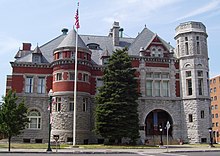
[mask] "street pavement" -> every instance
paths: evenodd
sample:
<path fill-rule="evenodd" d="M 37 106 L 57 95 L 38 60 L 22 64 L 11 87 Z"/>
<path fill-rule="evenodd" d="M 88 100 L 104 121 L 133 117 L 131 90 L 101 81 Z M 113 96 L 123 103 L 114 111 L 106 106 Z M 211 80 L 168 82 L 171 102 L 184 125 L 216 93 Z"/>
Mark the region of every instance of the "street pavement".
<path fill-rule="evenodd" d="M 170 155 L 172 155 L 171 153 L 176 153 L 195 152 L 220 152 L 220 147 L 211 147 L 204 145 L 192 146 L 194 145 L 170 145 L 168 148 L 168 149 L 164 146 L 160 148 L 156 148 L 138 149 L 93 149 L 73 148 L 59 149 L 58 148 L 57 153 L 62 154 L 125 154 L 127 155 L 131 154 L 145 155 L 154 153 L 155 154 L 166 153 L 170 153 Z M 47 149 L 11 149 L 11 153 L 47 153 L 46 150 Z M 4 153 L 8 153 L 8 149 L 6 148 L 0 148 L 0 155 L 2 155 Z M 52 153 L 56 153 L 56 149 L 53 149 Z"/>

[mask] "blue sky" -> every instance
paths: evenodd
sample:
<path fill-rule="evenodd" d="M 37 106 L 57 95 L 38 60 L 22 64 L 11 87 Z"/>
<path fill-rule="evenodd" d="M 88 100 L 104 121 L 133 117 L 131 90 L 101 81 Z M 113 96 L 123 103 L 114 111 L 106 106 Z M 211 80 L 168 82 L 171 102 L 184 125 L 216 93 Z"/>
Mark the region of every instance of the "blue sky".
<path fill-rule="evenodd" d="M 151 30 L 156 33 L 165 40 L 175 46 L 175 40 L 173 39 L 175 34 L 175 29 L 180 23 L 188 21 L 198 21 L 202 22 L 206 25 L 208 36 L 208 45 L 210 62 L 210 76 L 212 77 L 220 74 L 220 51 L 220 0 L 139 0 L 80 0 L 80 8 L 79 12 L 80 20 L 80 25 L 79 34 L 83 34 L 108 35 L 109 29 L 111 28 L 113 21 L 120 21 L 120 26 L 124 28 L 124 33 L 130 37 L 136 37 L 139 31 L 140 33 L 145 25 Z M 77 1 L 75 0 L 0 0 L 0 17 L 1 21 L 0 30 L 0 84 L 0 95 L 5 95 L 6 75 L 11 75 L 11 67 L 9 62 L 14 60 L 14 56 L 23 42 L 31 42 L 33 50 L 37 44 L 40 46 L 61 34 L 61 29 L 64 28 L 72 29 L 75 13 Z"/>

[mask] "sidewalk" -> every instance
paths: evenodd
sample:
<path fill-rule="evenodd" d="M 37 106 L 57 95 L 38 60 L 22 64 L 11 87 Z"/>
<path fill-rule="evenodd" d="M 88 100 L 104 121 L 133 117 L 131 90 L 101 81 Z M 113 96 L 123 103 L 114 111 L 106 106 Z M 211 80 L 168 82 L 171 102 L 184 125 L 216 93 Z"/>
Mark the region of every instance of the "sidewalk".
<path fill-rule="evenodd" d="M 75 148 L 61 149 L 57 149 L 58 153 L 75 153 L 80 154 L 78 153 L 87 154 L 120 154 L 118 153 L 122 154 L 143 153 L 163 153 L 168 152 L 172 153 L 191 152 L 207 152 L 216 151 L 220 152 L 220 147 L 213 147 L 211 148 L 207 146 L 201 146 L 183 145 L 177 145 L 173 146 L 169 146 L 168 149 L 166 147 L 160 148 L 139 149 L 91 149 Z M 11 152 L 16 153 L 46 153 L 46 149 L 11 149 Z M 3 153 L 7 153 L 9 149 L 5 148 L 1 148 L 0 150 L 0 154 Z M 54 148 L 52 152 L 54 153 L 57 151 Z"/>

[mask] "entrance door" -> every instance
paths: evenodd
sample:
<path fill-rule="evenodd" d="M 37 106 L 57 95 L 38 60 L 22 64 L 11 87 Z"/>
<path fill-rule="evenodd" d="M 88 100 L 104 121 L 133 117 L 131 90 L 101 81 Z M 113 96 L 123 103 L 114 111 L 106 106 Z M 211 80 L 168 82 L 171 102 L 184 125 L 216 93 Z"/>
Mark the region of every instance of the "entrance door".
<path fill-rule="evenodd" d="M 171 126 L 168 133 L 171 137 L 172 135 L 172 128 L 173 122 L 171 116 L 165 111 L 160 109 L 156 109 L 156 110 L 151 111 L 147 116 L 145 120 L 145 134 L 146 136 L 153 135 L 160 135 L 162 132 L 162 136 L 167 134 L 166 128 L 166 124 L 168 120 L 171 125 Z M 162 131 L 161 133 L 160 129 L 162 129 Z"/>

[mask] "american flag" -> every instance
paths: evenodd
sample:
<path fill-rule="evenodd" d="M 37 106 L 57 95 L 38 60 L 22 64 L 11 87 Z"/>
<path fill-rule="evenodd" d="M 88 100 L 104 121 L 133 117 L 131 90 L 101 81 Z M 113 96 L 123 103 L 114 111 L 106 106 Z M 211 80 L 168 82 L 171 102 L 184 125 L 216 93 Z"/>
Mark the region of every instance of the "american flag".
<path fill-rule="evenodd" d="M 80 28 L 79 19 L 79 17 L 78 8 L 77 8 L 75 16 L 75 23 L 76 29 Z M 79 8 L 79 1 L 77 5 L 78 5 Z"/>

